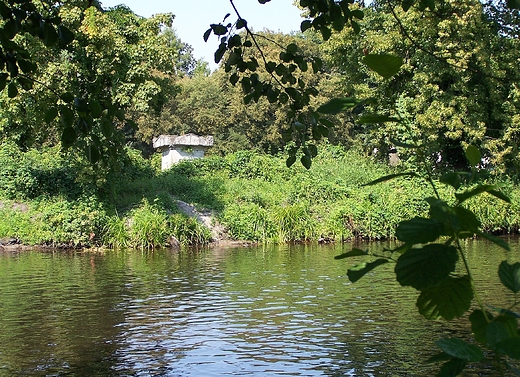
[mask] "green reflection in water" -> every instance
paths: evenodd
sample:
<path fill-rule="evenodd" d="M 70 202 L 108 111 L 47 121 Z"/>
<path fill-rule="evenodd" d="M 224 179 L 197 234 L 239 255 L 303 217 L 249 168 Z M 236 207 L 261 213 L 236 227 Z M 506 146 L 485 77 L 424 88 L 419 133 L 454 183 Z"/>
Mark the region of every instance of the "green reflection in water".
<path fill-rule="evenodd" d="M 0 376 L 20 375 L 121 376 L 280 375 L 332 376 L 341 375 L 431 375 L 436 367 L 424 365 L 424 360 L 435 352 L 434 341 L 442 336 L 470 336 L 464 321 L 449 323 L 423 321 L 416 312 L 414 290 L 398 287 L 389 264 L 353 285 L 345 276 L 349 261 L 335 261 L 333 257 L 349 249 L 351 245 L 324 247 L 313 245 L 236 249 L 220 249 L 173 252 L 167 251 L 144 253 L 129 251 L 94 253 L 61 253 L 49 254 L 34 252 L 0 255 Z M 510 298 L 498 283 L 496 271 L 501 260 L 518 261 L 518 241 L 512 240 L 513 251 L 509 253 L 483 242 L 467 241 L 468 256 L 484 298 L 498 306 Z M 375 243 L 369 247 L 384 247 Z M 486 373 L 485 369 L 473 373 Z"/>

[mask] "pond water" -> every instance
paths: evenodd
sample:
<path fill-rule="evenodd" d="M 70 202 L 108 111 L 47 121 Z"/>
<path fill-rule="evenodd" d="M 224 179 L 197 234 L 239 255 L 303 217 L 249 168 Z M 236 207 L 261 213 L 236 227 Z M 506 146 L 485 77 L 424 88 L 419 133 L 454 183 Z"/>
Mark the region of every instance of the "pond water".
<path fill-rule="evenodd" d="M 0 255 L 0 376 L 431 376 L 439 366 L 424 364 L 425 359 L 437 352 L 434 341 L 443 336 L 470 336 L 464 322 L 427 322 L 418 315 L 415 306 L 416 295 L 413 289 L 402 289 L 395 281 L 391 267 L 384 266 L 355 284 L 348 282 L 346 271 L 353 260 L 333 260 L 334 256 L 351 249 L 352 244 L 331 246 L 274 246 L 270 247 L 146 252 L 126 251 L 59 253 L 26 252 Z M 466 244 L 469 261 L 474 266 L 478 287 L 489 302 L 498 306 L 511 299 L 498 283 L 497 266 L 503 260 L 520 261 L 520 247 L 517 240 L 511 240 L 512 252 L 507 252 L 483 242 L 470 241 Z M 493 375 L 492 371 L 479 366 L 465 375 Z M 383 248 L 382 243 L 356 247 Z"/>

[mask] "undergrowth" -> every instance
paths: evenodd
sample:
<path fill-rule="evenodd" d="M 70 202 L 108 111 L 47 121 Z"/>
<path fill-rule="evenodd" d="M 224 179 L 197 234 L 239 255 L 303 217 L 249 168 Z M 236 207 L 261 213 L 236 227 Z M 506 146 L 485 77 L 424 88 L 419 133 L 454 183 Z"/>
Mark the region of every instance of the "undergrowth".
<path fill-rule="evenodd" d="M 0 238 L 16 238 L 27 244 L 38 244 L 72 246 L 104 246 L 116 248 L 129 247 L 151 249 L 178 242 L 184 245 L 203 244 L 211 241 L 210 231 L 194 219 L 179 212 L 177 199 L 197 206 L 198 210 L 212 210 L 233 239 L 278 243 L 285 242 L 306 242 L 320 240 L 347 240 L 357 238 L 373 240 L 395 238 L 395 229 L 401 221 L 425 214 L 428 209 L 424 197 L 432 196 L 431 187 L 416 180 L 401 179 L 370 186 L 362 185 L 385 175 L 399 173 L 400 167 L 390 167 L 358 152 L 326 144 L 322 145 L 310 171 L 297 164 L 290 168 L 285 167 L 285 156 L 271 156 L 253 151 L 242 151 L 223 157 L 211 156 L 198 160 L 182 162 L 165 172 L 159 171 L 157 158 L 146 160 L 137 151 L 129 149 L 118 167 L 106 175 L 107 179 L 94 183 L 78 172 L 85 170 L 72 157 L 61 155 L 57 149 L 22 152 L 14 144 L 0 144 Z M 520 191 L 509 179 L 489 178 L 512 198 L 512 204 L 507 205 L 490 196 L 480 196 L 467 201 L 467 205 L 479 218 L 485 231 L 496 233 L 518 232 L 520 221 L 519 201 Z"/>

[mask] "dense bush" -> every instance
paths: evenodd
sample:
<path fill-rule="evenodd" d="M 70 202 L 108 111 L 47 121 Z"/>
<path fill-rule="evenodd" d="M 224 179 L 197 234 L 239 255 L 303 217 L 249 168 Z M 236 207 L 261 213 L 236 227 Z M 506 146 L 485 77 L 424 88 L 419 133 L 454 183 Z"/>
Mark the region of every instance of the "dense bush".
<path fill-rule="evenodd" d="M 425 214 L 429 207 L 423 198 L 434 195 L 431 186 L 422 181 L 402 178 L 367 187 L 363 185 L 379 177 L 400 172 L 400 168 L 387 166 L 353 150 L 349 151 L 323 143 L 310 171 L 297 164 L 290 168 L 285 167 L 285 156 L 271 156 L 251 151 L 238 152 L 224 157 L 212 156 L 198 160 L 181 162 L 165 172 L 157 171 L 158 159 L 145 160 L 138 151 L 128 150 L 123 162 L 100 184 L 95 185 L 81 175 L 83 167 L 74 164 L 74 158 L 64 157 L 55 149 L 22 152 L 13 144 L 1 144 L 0 152 L 0 237 L 16 237 L 30 244 L 95 245 L 118 247 L 153 248 L 169 244 L 172 236 L 185 245 L 209 242 L 211 236 L 208 230 L 195 220 L 179 213 L 177 200 L 183 200 L 199 208 L 215 211 L 219 222 L 226 227 L 231 238 L 264 242 L 299 242 L 327 239 L 343 240 L 356 238 L 373 239 L 394 238 L 397 224 L 401 221 Z M 489 195 L 481 195 L 467 201 L 467 206 L 476 213 L 486 231 L 498 232 L 516 232 L 520 228 L 519 189 L 511 181 L 495 179 L 494 184 L 500 185 L 512 199 L 510 206 Z M 440 184 L 438 190 L 450 190 Z"/>

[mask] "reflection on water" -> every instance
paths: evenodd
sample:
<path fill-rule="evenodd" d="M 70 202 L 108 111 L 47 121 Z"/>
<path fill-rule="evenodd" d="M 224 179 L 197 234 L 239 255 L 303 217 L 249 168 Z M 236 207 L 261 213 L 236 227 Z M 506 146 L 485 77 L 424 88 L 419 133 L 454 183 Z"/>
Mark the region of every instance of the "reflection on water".
<path fill-rule="evenodd" d="M 382 269 L 355 284 L 349 283 L 345 273 L 351 261 L 334 261 L 333 256 L 349 249 L 349 245 L 335 247 L 303 246 L 144 253 L 129 251 L 124 252 L 57 254 L 30 252 L 0 256 L 0 376 L 266 376 L 426 376 L 434 374 L 435 366 L 425 365 L 424 360 L 436 352 L 434 342 L 439 336 L 470 335 L 459 323 L 425 322 L 415 313 L 415 291 L 397 287 L 390 267 Z M 501 259 L 519 260 L 517 240 L 513 242 L 513 252 L 508 253 L 484 243 L 471 241 L 467 244 L 470 263 L 476 267 L 477 284 L 494 305 L 500 305 L 509 298 L 499 286 L 496 272 Z M 484 368 L 466 375 L 486 375 Z"/>

